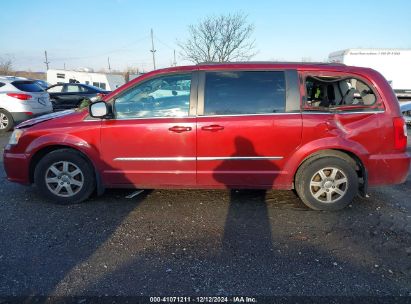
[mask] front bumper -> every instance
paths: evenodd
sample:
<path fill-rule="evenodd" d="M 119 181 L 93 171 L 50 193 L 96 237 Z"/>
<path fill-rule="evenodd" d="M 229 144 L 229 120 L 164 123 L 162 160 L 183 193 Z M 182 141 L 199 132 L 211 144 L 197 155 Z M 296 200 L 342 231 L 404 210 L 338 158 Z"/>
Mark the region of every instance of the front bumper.
<path fill-rule="evenodd" d="M 4 166 L 7 176 L 7 180 L 14 182 L 27 185 L 31 183 L 29 175 L 29 161 L 26 154 L 11 153 L 6 149 L 3 156 L 4 162 Z"/>

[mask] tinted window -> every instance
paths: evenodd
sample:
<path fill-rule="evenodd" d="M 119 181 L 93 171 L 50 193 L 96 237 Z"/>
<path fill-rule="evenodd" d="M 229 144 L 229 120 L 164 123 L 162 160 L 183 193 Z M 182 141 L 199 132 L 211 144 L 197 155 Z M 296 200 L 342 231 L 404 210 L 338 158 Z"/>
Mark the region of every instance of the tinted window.
<path fill-rule="evenodd" d="M 118 118 L 132 118 L 155 117 L 184 117 L 188 116 L 189 110 L 190 94 L 191 74 L 181 74 L 179 75 L 172 75 L 155 78 L 142 83 L 127 91 L 115 100 L 115 111 Z"/>
<path fill-rule="evenodd" d="M 1 83 L 0 81 L 0 87 L 4 86 L 5 84 L 6 83 Z"/>
<path fill-rule="evenodd" d="M 15 81 L 11 83 L 13 84 L 13 86 L 22 91 L 27 92 L 40 92 L 44 91 L 43 88 L 39 86 L 39 85 L 32 81 Z"/>
<path fill-rule="evenodd" d="M 285 81 L 284 72 L 276 71 L 257 71 L 235 72 L 214 72 L 206 74 L 205 96 L 204 115 L 211 115 L 249 114 L 257 114 L 283 112 L 285 108 Z"/>
<path fill-rule="evenodd" d="M 61 93 L 62 91 L 63 86 L 61 85 L 57 85 L 52 87 L 51 87 L 48 89 L 46 90 L 50 93 Z"/>

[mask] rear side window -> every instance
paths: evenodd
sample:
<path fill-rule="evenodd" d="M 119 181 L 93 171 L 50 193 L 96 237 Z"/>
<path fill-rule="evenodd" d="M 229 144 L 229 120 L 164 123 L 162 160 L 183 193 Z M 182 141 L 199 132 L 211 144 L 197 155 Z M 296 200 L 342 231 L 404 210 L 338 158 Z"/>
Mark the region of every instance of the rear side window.
<path fill-rule="evenodd" d="M 80 92 L 80 90 L 79 86 L 75 85 L 67 85 L 66 88 L 66 92 L 71 93 L 76 93 Z"/>
<path fill-rule="evenodd" d="M 0 81 L 0 87 L 4 86 L 5 84 L 6 83 L 1 83 Z"/>
<path fill-rule="evenodd" d="M 32 81 L 16 81 L 12 82 L 12 85 L 18 89 L 18 90 L 26 92 L 40 92 L 45 91 L 39 85 Z"/>
<path fill-rule="evenodd" d="M 373 90 L 366 83 L 359 79 L 348 77 L 320 77 L 310 76 L 306 78 L 306 106 L 313 108 L 329 109 L 331 108 L 342 109 L 351 107 L 358 108 L 364 107 L 365 108 L 375 105 L 377 98 Z"/>
<path fill-rule="evenodd" d="M 224 115 L 247 114 L 265 114 L 283 112 L 285 111 L 285 79 L 284 72 L 280 71 L 240 71 L 236 72 L 229 71 L 225 72 L 210 72 L 206 74 L 205 94 L 204 115 Z"/>

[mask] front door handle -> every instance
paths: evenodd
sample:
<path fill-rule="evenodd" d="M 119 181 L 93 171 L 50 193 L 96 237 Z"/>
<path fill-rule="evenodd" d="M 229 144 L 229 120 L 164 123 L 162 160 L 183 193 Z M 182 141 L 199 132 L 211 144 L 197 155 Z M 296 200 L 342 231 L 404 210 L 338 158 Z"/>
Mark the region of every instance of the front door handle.
<path fill-rule="evenodd" d="M 219 131 L 224 129 L 224 126 L 218 125 L 211 125 L 207 126 L 203 126 L 201 129 L 205 131 L 209 131 L 214 132 Z"/>
<path fill-rule="evenodd" d="M 174 127 L 170 127 L 169 130 L 173 132 L 180 133 L 190 131 L 193 129 L 191 127 L 179 126 L 172 126 Z"/>

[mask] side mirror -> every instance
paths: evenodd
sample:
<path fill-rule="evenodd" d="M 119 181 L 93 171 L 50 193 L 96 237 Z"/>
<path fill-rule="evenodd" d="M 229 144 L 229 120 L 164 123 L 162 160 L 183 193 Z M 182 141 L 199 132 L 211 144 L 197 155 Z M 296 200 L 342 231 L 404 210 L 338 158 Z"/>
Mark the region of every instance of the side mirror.
<path fill-rule="evenodd" d="M 89 109 L 90 116 L 94 118 L 108 118 L 111 114 L 111 110 L 109 104 L 103 101 L 100 101 L 90 104 Z"/>

